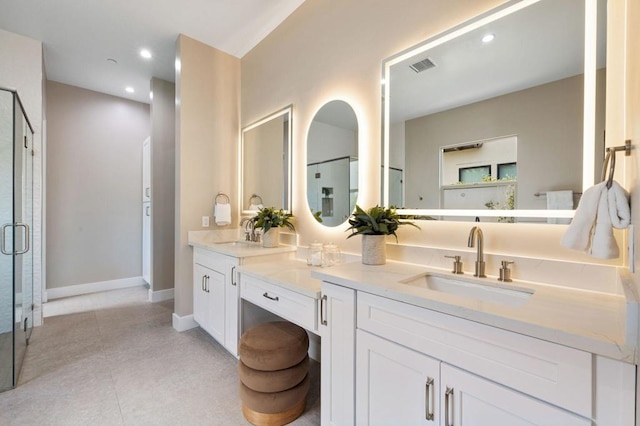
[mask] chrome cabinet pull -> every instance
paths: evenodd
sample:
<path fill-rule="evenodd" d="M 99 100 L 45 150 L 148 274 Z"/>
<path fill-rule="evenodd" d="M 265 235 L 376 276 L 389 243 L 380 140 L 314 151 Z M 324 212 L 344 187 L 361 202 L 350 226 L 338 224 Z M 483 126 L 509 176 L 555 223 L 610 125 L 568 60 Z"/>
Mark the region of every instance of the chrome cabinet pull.
<path fill-rule="evenodd" d="M 201 279 L 201 285 L 202 291 L 206 291 L 205 288 L 205 275 L 203 275 Z"/>
<path fill-rule="evenodd" d="M 14 226 L 10 223 L 6 223 L 8 224 L 3 224 L 0 230 L 0 249 L 3 254 L 8 255 L 12 255 L 13 253 L 13 248 L 9 251 L 5 250 L 6 236 L 6 228 Z"/>
<path fill-rule="evenodd" d="M 209 281 L 210 277 L 207 275 L 205 275 L 205 290 L 208 294 L 210 292 L 209 287 Z"/>
<path fill-rule="evenodd" d="M 25 235 L 24 244 L 23 250 L 19 251 L 18 250 L 15 254 L 19 255 L 20 254 L 24 254 L 28 252 L 30 248 L 30 228 L 28 224 L 21 223 L 17 223 L 15 228 L 19 227 L 23 227 L 25 231 Z"/>
<path fill-rule="evenodd" d="M 146 187 L 145 189 L 145 193 L 146 197 L 150 198 L 150 187 Z"/>
<path fill-rule="evenodd" d="M 320 319 L 321 325 L 328 325 L 327 317 L 326 313 L 327 306 L 326 308 L 327 302 L 327 296 L 323 295 L 320 300 Z"/>
<path fill-rule="evenodd" d="M 445 426 L 453 426 L 453 413 L 451 412 L 453 408 L 453 395 L 454 389 L 446 386 L 445 397 Z"/>
<path fill-rule="evenodd" d="M 263 295 L 263 297 L 267 298 L 274 301 L 279 301 L 279 297 L 277 296 L 273 297 L 268 295 L 268 294 L 266 291 Z"/>
<path fill-rule="evenodd" d="M 234 287 L 235 286 L 237 285 L 235 272 L 236 268 L 234 265 L 231 270 L 231 283 Z"/>
<path fill-rule="evenodd" d="M 150 206 L 146 206 L 146 216 L 150 216 Z"/>
<path fill-rule="evenodd" d="M 434 421 L 434 409 L 433 411 L 434 403 L 434 392 L 433 394 L 434 379 L 429 377 L 428 376 L 426 383 L 425 409 L 425 416 L 426 420 L 430 421 Z"/>

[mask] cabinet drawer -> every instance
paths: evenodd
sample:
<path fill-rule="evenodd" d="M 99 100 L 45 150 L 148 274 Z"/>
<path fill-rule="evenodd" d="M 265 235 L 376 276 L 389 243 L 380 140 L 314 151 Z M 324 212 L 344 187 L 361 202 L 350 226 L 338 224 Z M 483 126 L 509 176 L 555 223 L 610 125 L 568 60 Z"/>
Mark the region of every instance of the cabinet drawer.
<path fill-rule="evenodd" d="M 357 298 L 357 327 L 484 377 L 587 417 L 592 417 L 592 356 L 588 353 L 460 318 L 365 293 L 359 292 Z"/>
<path fill-rule="evenodd" d="M 317 331 L 317 303 L 316 299 L 295 292 L 246 275 L 241 275 L 241 298 L 242 298 L 275 314 L 281 317 L 297 324 L 310 331 Z"/>

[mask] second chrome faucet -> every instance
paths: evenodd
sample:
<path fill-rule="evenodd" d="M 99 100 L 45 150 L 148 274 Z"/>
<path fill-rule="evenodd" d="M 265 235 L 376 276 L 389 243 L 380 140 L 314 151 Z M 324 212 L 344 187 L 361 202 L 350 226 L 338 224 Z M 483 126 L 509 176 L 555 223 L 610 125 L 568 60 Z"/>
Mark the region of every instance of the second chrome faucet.
<path fill-rule="evenodd" d="M 468 239 L 468 247 L 474 247 L 474 244 L 477 248 L 477 256 L 475 264 L 475 271 L 474 276 L 482 278 L 486 277 L 485 270 L 485 263 L 484 258 L 483 247 L 484 243 L 482 230 L 477 225 L 471 228 Z"/>

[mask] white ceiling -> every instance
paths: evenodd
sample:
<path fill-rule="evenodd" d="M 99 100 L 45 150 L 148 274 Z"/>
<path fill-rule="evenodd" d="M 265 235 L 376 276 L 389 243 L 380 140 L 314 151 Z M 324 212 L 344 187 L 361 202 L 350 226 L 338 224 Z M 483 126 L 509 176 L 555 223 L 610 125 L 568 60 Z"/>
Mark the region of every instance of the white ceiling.
<path fill-rule="evenodd" d="M 486 25 L 392 66 L 390 81 L 391 122 L 395 123 L 483 100 L 579 74 L 584 71 L 584 0 L 545 0 L 527 7 L 520 11 Z M 414 72 L 408 66 L 426 58 L 431 59 L 437 67 L 418 73 Z M 606 2 L 600 1 L 598 15 L 598 34 L 606 34 Z M 605 37 L 598 37 L 598 67 L 605 66 Z M 495 40 L 487 44 L 482 43 L 481 38 L 487 34 L 495 34 Z"/>
<path fill-rule="evenodd" d="M 240 58 L 248 52 L 295 10 L 305 0 L 190 0 L 182 2 L 166 0 L 0 0 L 0 29 L 43 41 L 47 79 L 59 82 L 148 103 L 149 99 L 149 83 L 152 76 L 174 82 L 175 41 L 181 33 Z M 145 60 L 138 53 L 143 48 L 150 49 L 153 59 Z M 135 93 L 131 94 L 124 92 L 127 86 L 134 87 Z M 110 62 L 109 58 L 117 60 L 117 64 Z"/>

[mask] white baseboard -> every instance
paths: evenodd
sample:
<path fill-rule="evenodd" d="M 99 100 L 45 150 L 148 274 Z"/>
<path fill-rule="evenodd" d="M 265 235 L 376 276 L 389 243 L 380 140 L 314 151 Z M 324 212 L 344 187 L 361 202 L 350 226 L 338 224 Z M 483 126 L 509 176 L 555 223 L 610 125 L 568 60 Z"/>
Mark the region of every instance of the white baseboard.
<path fill-rule="evenodd" d="M 174 298 L 174 289 L 169 289 L 154 291 L 150 288 L 148 291 L 148 298 L 149 302 L 154 303 L 162 302 L 163 301 L 170 300 Z"/>
<path fill-rule="evenodd" d="M 48 289 L 46 291 L 46 300 L 92 293 L 126 288 L 140 286 L 144 285 L 144 281 L 141 276 L 128 278 L 75 285 Z"/>
<path fill-rule="evenodd" d="M 180 332 L 182 332 L 199 326 L 195 320 L 192 314 L 181 317 L 174 313 L 173 312 L 172 319 L 172 324 L 174 329 Z"/>

